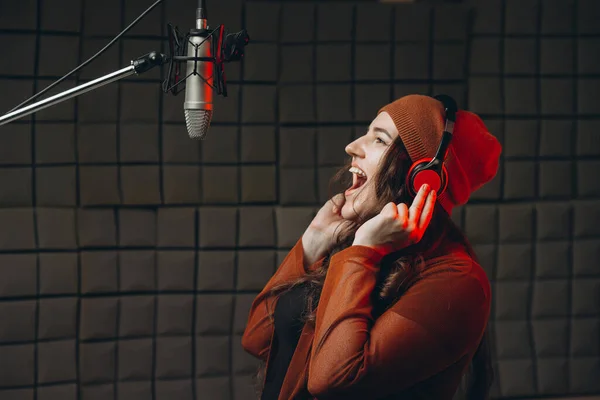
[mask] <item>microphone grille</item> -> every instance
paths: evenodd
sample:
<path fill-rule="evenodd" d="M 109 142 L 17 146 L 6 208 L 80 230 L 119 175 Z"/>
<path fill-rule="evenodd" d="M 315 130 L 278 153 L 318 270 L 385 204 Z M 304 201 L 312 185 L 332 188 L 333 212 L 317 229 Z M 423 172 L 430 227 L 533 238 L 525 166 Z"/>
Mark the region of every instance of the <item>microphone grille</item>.
<path fill-rule="evenodd" d="M 204 139 L 209 128 L 212 116 L 212 110 L 194 109 L 185 109 L 185 117 L 188 134 L 191 139 Z"/>

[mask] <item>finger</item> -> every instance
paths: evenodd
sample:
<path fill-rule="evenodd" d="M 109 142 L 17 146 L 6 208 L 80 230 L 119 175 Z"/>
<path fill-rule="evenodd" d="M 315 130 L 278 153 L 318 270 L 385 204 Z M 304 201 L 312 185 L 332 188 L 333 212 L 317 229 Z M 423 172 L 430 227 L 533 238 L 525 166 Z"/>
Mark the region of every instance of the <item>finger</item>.
<path fill-rule="evenodd" d="M 409 210 L 409 217 L 410 221 L 416 225 L 418 222 L 428 194 L 430 191 L 429 186 L 425 184 L 421 186 L 421 187 L 414 199 Z"/>
<path fill-rule="evenodd" d="M 338 194 L 331 198 L 332 206 L 332 211 L 335 215 L 336 214 L 340 211 L 343 206 L 345 202 L 345 197 L 343 193 L 338 193 Z"/>
<path fill-rule="evenodd" d="M 345 197 L 344 193 L 339 193 L 332 197 L 334 198 L 331 198 L 337 202 L 346 200 L 345 199 Z"/>
<path fill-rule="evenodd" d="M 343 193 L 339 193 L 337 194 L 331 198 L 332 203 L 337 205 L 339 204 L 343 204 L 345 201 L 345 196 Z"/>
<path fill-rule="evenodd" d="M 420 217 L 418 225 L 419 231 L 423 232 L 427 227 L 432 217 L 435 207 L 437 195 L 435 190 L 431 190 L 428 196 L 424 207 Z"/>
<path fill-rule="evenodd" d="M 398 221 L 400 222 L 402 229 L 406 229 L 407 225 L 408 227 L 408 223 L 409 211 L 407 206 L 405 203 L 401 203 L 397 205 L 398 215 Z"/>
<path fill-rule="evenodd" d="M 388 202 L 384 207 L 380 213 L 381 214 L 395 219 L 398 218 L 398 208 L 394 202 Z"/>

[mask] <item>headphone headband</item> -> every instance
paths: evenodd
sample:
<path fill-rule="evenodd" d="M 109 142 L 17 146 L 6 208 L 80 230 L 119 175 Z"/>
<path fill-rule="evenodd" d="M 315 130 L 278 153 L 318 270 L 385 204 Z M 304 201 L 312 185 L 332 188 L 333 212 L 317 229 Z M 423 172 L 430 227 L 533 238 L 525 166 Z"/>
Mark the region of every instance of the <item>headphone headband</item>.
<path fill-rule="evenodd" d="M 442 103 L 446 112 L 446 119 L 455 122 L 456 118 L 456 114 L 458 110 L 457 104 L 453 98 L 447 95 L 441 94 L 443 95 L 437 95 L 433 97 Z"/>
<path fill-rule="evenodd" d="M 445 126 L 439 146 L 433 158 L 430 163 L 434 166 L 439 163 L 441 169 L 441 164 L 442 164 L 446 155 L 453 134 L 457 111 L 458 111 L 456 103 L 454 99 L 447 95 L 438 95 L 433 97 L 442 103 L 445 111 Z"/>

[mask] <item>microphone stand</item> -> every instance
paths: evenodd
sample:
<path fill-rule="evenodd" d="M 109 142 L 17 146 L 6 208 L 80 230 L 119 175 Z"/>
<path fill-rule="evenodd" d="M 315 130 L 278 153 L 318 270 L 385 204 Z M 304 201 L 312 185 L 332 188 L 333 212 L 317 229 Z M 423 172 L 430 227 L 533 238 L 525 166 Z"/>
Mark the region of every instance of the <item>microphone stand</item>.
<path fill-rule="evenodd" d="M 87 92 L 91 91 L 108 84 L 122 79 L 128 76 L 135 74 L 139 75 L 155 67 L 169 62 L 169 58 L 163 54 L 153 51 L 149 53 L 131 61 L 131 65 L 86 83 L 64 91 L 60 93 L 45 99 L 0 116 L 0 126 L 59 103 Z"/>

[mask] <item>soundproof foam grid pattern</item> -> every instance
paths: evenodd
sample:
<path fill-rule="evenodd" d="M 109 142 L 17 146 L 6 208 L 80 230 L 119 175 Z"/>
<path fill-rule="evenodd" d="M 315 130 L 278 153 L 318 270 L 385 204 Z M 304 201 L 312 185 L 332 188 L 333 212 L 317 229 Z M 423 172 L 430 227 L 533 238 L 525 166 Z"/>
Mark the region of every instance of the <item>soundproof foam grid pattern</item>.
<path fill-rule="evenodd" d="M 491 205 L 466 206 L 463 217 L 466 228 L 493 280 L 494 302 L 492 321 L 497 363 L 497 396 L 529 396 L 600 392 L 600 279 L 599 259 L 600 187 L 595 176 L 599 170 L 600 142 L 596 126 L 599 110 L 593 96 L 598 74 L 598 35 L 600 31 L 590 18 L 600 12 L 597 1 L 536 1 L 475 1 L 478 14 L 471 38 L 469 62 L 469 107 L 483 115 L 490 128 L 501 136 L 504 146 L 502 177 L 497 187 L 498 203 Z"/>
<path fill-rule="evenodd" d="M 250 304 L 328 195 L 327 181 L 344 161 L 344 145 L 363 132 L 379 106 L 406 93 L 448 93 L 481 116 L 505 146 L 500 175 L 453 216 L 469 235 L 493 283 L 494 301 L 491 329 L 495 342 L 496 375 L 495 398 L 600 392 L 597 377 L 600 373 L 599 185 L 594 173 L 600 164 L 599 111 L 592 96 L 597 81 L 598 8 L 593 1 L 544 1 L 484 0 L 444 6 L 292 2 L 210 1 L 210 24 L 224 23 L 232 31 L 246 26 L 252 38 L 244 64 L 227 64 L 229 97 L 216 99 L 213 125 L 205 142 L 190 141 L 185 131 L 181 96 L 174 98 L 159 91 L 164 69 L 121 81 L 0 128 L 0 319 L 0 399 L 253 399 L 250 378 L 257 364 L 239 345 Z M 0 88 L 14 95 L 0 97 L 0 109 L 8 110 L 91 56 L 149 5 L 144 1 L 62 2 L 60 10 L 51 0 L 0 1 L 0 43 L 10 57 L 0 58 Z M 188 30 L 196 0 L 186 0 L 176 7 L 163 3 L 112 49 L 56 90 L 73 86 L 126 66 L 129 60 L 153 50 L 167 51 L 164 39 L 166 21 Z"/>

